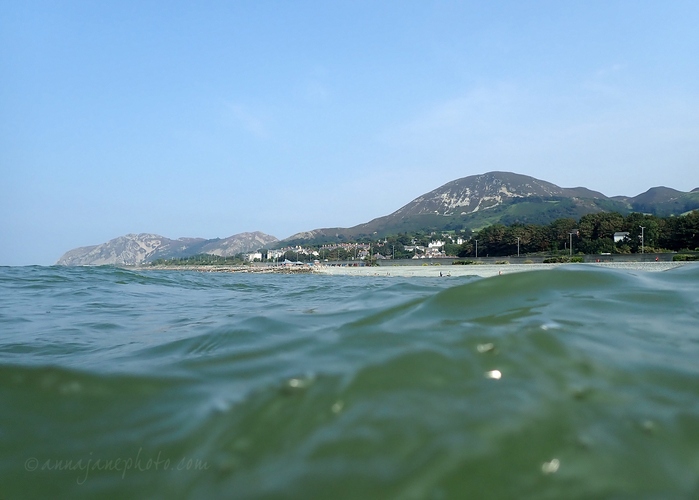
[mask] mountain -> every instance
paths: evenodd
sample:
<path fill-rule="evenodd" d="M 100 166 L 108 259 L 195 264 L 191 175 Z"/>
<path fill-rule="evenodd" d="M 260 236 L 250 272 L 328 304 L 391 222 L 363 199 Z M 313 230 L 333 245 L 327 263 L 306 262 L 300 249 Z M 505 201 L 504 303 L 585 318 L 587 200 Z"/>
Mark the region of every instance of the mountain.
<path fill-rule="evenodd" d="M 202 253 L 226 257 L 233 256 L 239 253 L 251 252 L 265 247 L 278 241 L 276 237 L 260 232 L 242 233 L 223 239 L 207 240 L 207 243 L 203 245 L 198 253 Z"/>
<path fill-rule="evenodd" d="M 699 189 L 695 189 L 688 193 L 683 192 L 670 188 L 661 186 L 652 188 L 645 192 L 632 198 L 618 197 L 614 197 L 615 200 L 623 201 L 630 206 L 633 211 L 653 214 L 659 216 L 667 216 L 675 214 L 681 214 L 697 208 L 699 204 Z"/>
<path fill-rule="evenodd" d="M 444 216 L 465 215 L 497 206 L 519 198 L 575 198 L 607 199 L 604 195 L 584 188 L 565 189 L 548 182 L 524 175 L 504 172 L 491 172 L 486 174 L 467 177 L 450 182 L 414 200 L 392 214 L 403 218 L 415 215 L 439 215 Z"/>
<path fill-rule="evenodd" d="M 350 228 L 323 228 L 296 234 L 282 241 L 277 245 L 285 245 L 305 243 L 324 243 L 365 236 L 381 236 L 419 230 L 433 231 L 467 228 L 477 230 L 495 223 L 524 223 L 547 224 L 558 218 L 568 217 L 577 219 L 589 213 L 616 211 L 625 214 L 635 210 L 660 215 L 679 214 L 699 207 L 699 192 L 684 193 L 666 188 L 655 188 L 635 197 L 610 197 L 583 187 L 571 188 L 562 188 L 554 184 L 528 176 L 509 172 L 489 172 L 454 180 L 415 199 L 391 214 Z"/>
<path fill-rule="evenodd" d="M 547 224 L 557 219 L 566 217 L 576 219 L 590 213 L 615 211 L 624 214 L 634 211 L 662 216 L 677 215 L 699 208 L 699 188 L 687 193 L 664 187 L 655 187 L 634 197 L 619 196 L 609 197 L 584 187 L 566 188 L 525 175 L 507 172 L 489 172 L 454 180 L 417 198 L 390 214 L 350 228 L 323 228 L 299 233 L 280 241 L 276 238 L 259 232 L 238 234 L 225 239 L 182 238 L 175 240 L 152 234 L 129 234 L 100 245 L 78 248 L 67 252 L 58 261 L 58 265 L 99 265 L 103 264 L 132 265 L 152 261 L 159 258 L 185 257 L 203 253 L 224 256 L 266 248 L 303 244 L 316 244 L 336 242 L 364 237 L 379 237 L 413 231 L 438 231 L 460 229 L 478 230 L 496 223 L 508 225 L 514 223 Z"/>
<path fill-rule="evenodd" d="M 162 258 L 184 257 L 204 253 L 222 256 L 230 256 L 243 252 L 253 251 L 279 241 L 276 237 L 259 232 L 245 232 L 223 239 L 181 238 L 174 240 L 159 235 L 144 233 L 121 236 L 102 244 L 78 248 L 68 251 L 58 260 L 57 265 L 136 265 Z"/>

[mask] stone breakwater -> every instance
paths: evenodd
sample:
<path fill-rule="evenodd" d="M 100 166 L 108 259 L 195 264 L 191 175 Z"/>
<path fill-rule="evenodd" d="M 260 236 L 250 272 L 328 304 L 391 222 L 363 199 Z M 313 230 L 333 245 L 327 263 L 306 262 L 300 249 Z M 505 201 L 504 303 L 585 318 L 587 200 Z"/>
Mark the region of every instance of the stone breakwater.
<path fill-rule="evenodd" d="M 285 267 L 283 266 L 237 266 L 215 265 L 184 266 L 153 265 L 155 266 L 144 266 L 130 267 L 127 269 L 151 270 L 186 271 L 205 272 L 228 273 L 274 274 L 308 274 L 313 272 L 312 268 L 308 266 Z"/>

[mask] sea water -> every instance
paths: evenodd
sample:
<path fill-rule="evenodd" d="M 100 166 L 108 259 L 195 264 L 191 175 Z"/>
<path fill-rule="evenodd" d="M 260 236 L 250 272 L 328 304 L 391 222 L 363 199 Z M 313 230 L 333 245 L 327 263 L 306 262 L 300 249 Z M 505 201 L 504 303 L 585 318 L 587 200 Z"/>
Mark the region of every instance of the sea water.
<path fill-rule="evenodd" d="M 699 498 L 699 267 L 691 265 L 656 273 L 574 265 L 555 269 L 491 277 L 423 278 L 207 273 L 59 267 L 0 268 L 0 498 L 428 498 Z"/>

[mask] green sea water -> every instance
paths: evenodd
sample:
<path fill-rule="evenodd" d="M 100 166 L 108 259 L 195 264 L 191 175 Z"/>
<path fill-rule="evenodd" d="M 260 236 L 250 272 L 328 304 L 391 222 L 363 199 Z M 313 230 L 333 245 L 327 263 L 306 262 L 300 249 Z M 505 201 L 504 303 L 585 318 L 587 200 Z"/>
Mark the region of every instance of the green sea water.
<path fill-rule="evenodd" d="M 422 278 L 236 274 L 51 267 L 0 268 L 0 498 L 308 498 L 421 499 L 699 498 L 699 266 L 690 265 L 657 273 L 573 266 L 486 278 Z"/>

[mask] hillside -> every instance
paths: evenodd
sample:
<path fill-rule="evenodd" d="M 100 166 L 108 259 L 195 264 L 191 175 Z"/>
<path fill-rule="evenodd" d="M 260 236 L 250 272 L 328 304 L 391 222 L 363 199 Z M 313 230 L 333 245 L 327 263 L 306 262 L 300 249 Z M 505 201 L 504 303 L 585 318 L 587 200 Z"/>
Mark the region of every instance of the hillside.
<path fill-rule="evenodd" d="M 652 188 L 645 192 L 632 198 L 615 197 L 616 200 L 622 201 L 630 206 L 632 211 L 652 214 L 659 216 L 667 216 L 675 214 L 681 214 L 699 208 L 699 190 L 695 189 L 688 193 L 683 192 L 670 188 L 661 186 Z"/>
<path fill-rule="evenodd" d="M 291 244 L 307 242 L 328 242 L 364 236 L 381 236 L 419 230 L 444 230 L 466 228 L 476 230 L 495 223 L 511 224 L 515 222 L 545 224 L 562 217 L 578 218 L 586 214 L 607 211 L 626 213 L 632 210 L 631 203 L 626 200 L 616 200 L 584 187 L 562 188 L 552 183 L 524 175 L 507 172 L 490 172 L 483 174 L 466 177 L 452 181 L 413 200 L 393 213 L 350 228 L 325 228 L 296 234 L 284 240 L 279 244 Z"/>
<path fill-rule="evenodd" d="M 78 248 L 68 251 L 58 260 L 57 265 L 137 265 L 160 258 L 184 257 L 204 253 L 222 256 L 230 256 L 240 253 L 253 251 L 278 241 L 276 237 L 259 232 L 242 233 L 223 239 L 183 238 L 174 240 L 155 234 L 144 233 L 121 236 L 99 245 Z"/>

